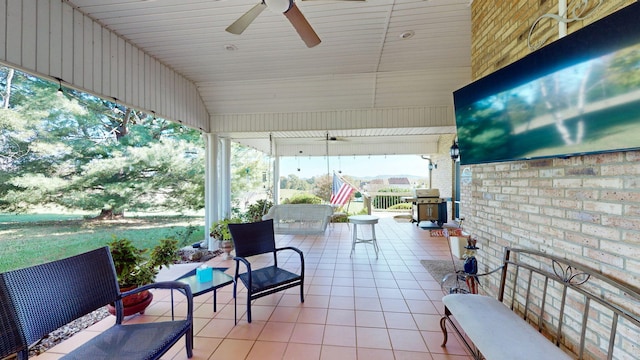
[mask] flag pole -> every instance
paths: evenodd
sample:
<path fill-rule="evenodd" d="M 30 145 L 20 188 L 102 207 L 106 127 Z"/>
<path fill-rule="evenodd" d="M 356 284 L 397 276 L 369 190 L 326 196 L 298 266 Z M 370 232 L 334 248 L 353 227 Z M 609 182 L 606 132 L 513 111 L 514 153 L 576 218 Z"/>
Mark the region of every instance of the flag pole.
<path fill-rule="evenodd" d="M 326 154 L 327 172 L 327 176 L 330 177 L 330 171 L 329 152 L 329 134 L 327 131 L 325 140 Z"/>

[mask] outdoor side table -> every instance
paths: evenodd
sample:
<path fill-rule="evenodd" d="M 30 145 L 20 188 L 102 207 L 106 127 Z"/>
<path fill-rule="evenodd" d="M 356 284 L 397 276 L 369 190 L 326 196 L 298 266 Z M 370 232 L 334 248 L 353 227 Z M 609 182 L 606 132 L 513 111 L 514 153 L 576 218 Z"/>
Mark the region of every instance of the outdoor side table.
<path fill-rule="evenodd" d="M 213 291 L 213 311 L 217 312 L 217 289 L 233 283 L 233 277 L 225 273 L 219 269 L 214 268 L 212 272 L 212 280 L 205 282 L 199 282 L 196 277 L 196 268 L 175 280 L 177 281 L 188 284 L 190 287 L 194 297 Z M 171 301 L 173 305 L 173 291 L 171 294 Z M 173 307 L 172 309 L 172 318 L 173 316 Z"/>
<path fill-rule="evenodd" d="M 348 217 L 349 223 L 353 224 L 353 234 L 352 247 L 350 257 L 355 250 L 355 245 L 358 243 L 369 243 L 373 245 L 376 255 L 376 260 L 378 257 L 378 252 L 379 250 L 375 233 L 375 224 L 378 224 L 379 217 L 370 215 L 356 215 Z M 371 225 L 371 238 L 367 239 L 361 238 L 358 237 L 358 225 Z"/>

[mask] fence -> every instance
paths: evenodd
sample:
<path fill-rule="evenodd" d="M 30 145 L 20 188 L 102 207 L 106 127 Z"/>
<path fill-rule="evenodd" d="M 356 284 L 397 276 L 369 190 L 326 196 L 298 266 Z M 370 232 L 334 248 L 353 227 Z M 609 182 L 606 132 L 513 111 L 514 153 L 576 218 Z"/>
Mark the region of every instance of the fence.
<path fill-rule="evenodd" d="M 371 192 L 369 194 L 372 200 L 371 201 L 372 208 L 378 210 L 385 210 L 394 205 L 399 204 L 405 202 L 400 198 L 405 197 L 410 197 L 413 195 L 409 192 L 404 193 L 398 192 Z"/>

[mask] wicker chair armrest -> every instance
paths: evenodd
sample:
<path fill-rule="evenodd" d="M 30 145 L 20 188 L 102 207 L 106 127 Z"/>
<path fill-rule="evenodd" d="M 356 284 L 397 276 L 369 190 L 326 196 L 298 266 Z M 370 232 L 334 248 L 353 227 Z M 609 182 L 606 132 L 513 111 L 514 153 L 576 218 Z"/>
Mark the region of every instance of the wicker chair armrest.
<path fill-rule="evenodd" d="M 144 285 L 128 291 L 122 293 L 122 296 L 126 296 L 128 295 L 137 293 L 145 290 L 156 289 L 174 289 L 183 291 L 188 298 L 192 296 L 191 290 L 189 285 L 178 281 L 164 281 L 160 282 L 156 282 Z"/>
<path fill-rule="evenodd" d="M 185 296 L 187 301 L 187 310 L 186 319 L 191 322 L 193 318 L 193 297 L 191 289 L 189 285 L 178 281 L 164 281 L 162 282 L 157 282 L 144 285 L 121 293 L 119 298 L 116 302 L 116 323 L 121 324 L 124 316 L 123 315 L 122 298 L 126 296 L 138 293 L 146 290 L 157 289 L 162 289 L 177 290 Z"/>
<path fill-rule="evenodd" d="M 292 250 L 296 252 L 300 255 L 301 259 L 303 258 L 303 252 L 297 248 L 296 247 L 288 246 L 287 247 L 283 247 L 277 248 L 274 250 L 277 252 L 284 250 Z"/>
<path fill-rule="evenodd" d="M 283 250 L 291 250 L 297 252 L 300 258 L 301 270 L 301 275 L 304 279 L 305 268 L 305 264 L 303 252 L 299 249 L 295 247 L 289 246 L 285 247 L 275 248 L 276 253 Z"/>
<path fill-rule="evenodd" d="M 251 289 L 252 279 L 252 271 L 250 262 L 245 258 L 243 257 L 237 257 L 237 256 L 232 259 L 236 261 L 236 266 L 234 280 L 234 284 L 237 283 L 237 282 L 240 277 L 240 267 L 239 263 L 241 262 L 245 265 L 248 278 L 248 283 L 247 287 Z"/>
<path fill-rule="evenodd" d="M 239 275 L 240 265 L 239 267 L 239 262 L 242 262 L 245 266 L 248 273 L 251 274 L 251 264 L 246 258 L 237 256 L 232 259 L 236 261 L 235 278 L 236 279 L 237 279 Z"/>
<path fill-rule="evenodd" d="M 251 271 L 251 265 L 249 261 L 244 257 L 237 257 L 237 256 L 232 259 L 236 261 L 236 263 L 241 262 L 245 265 L 248 271 Z M 238 266 L 235 267 L 238 268 Z"/>

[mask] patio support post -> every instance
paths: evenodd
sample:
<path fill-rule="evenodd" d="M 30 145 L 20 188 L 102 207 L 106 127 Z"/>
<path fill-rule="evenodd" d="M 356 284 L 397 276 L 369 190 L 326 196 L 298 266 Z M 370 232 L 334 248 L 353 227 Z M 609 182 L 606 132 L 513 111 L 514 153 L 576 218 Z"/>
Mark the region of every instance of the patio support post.
<path fill-rule="evenodd" d="M 208 249 L 213 250 L 216 248 L 217 244 L 208 236 L 209 232 L 209 227 L 218 217 L 218 209 L 215 200 L 216 196 L 215 193 L 217 173 L 216 159 L 217 155 L 217 134 L 203 133 L 203 136 L 205 144 L 205 176 L 204 180 L 205 184 L 205 200 L 204 198 L 205 206 L 205 237 L 208 241 L 207 243 Z"/>
<path fill-rule="evenodd" d="M 218 179 L 219 183 L 218 187 L 220 192 L 218 199 L 218 205 L 220 210 L 219 214 L 221 219 L 231 217 L 231 140 L 228 138 L 223 138 L 219 137 L 219 142 L 220 150 L 217 158 L 218 164 L 218 168 L 220 172 Z"/>
<path fill-rule="evenodd" d="M 273 150 L 275 150 L 275 155 L 273 165 L 273 190 L 272 197 L 273 195 L 272 201 L 274 205 L 277 205 L 279 201 L 278 202 L 280 191 L 280 186 L 279 182 L 280 172 L 280 156 L 278 155 L 277 148 Z"/>
<path fill-rule="evenodd" d="M 205 235 L 208 240 L 208 249 L 213 250 L 217 248 L 217 243 L 208 237 L 208 228 L 213 222 L 223 218 L 231 216 L 231 203 L 230 180 L 231 176 L 230 163 L 230 140 L 211 133 L 203 133 L 205 144 Z"/>

